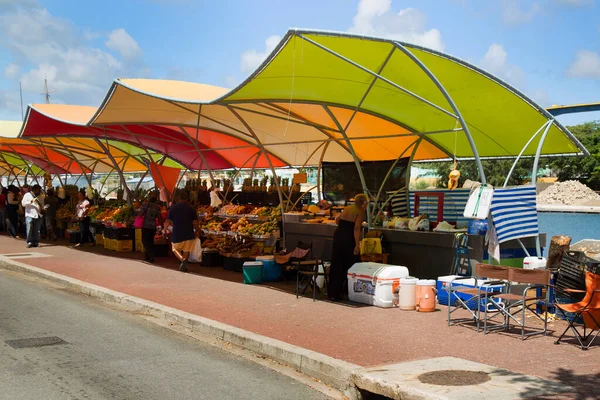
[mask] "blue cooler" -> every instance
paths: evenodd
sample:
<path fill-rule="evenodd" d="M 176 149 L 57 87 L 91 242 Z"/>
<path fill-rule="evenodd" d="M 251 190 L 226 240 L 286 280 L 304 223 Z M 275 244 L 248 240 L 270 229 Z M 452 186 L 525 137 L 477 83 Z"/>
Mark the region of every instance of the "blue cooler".
<path fill-rule="evenodd" d="M 448 276 L 444 276 L 438 277 L 436 284 L 438 303 L 447 306 L 449 302 L 449 296 L 446 287 L 452 280 L 461 277 L 457 275 L 452 275 Z M 475 288 L 475 278 L 463 279 L 453 283 L 453 287 L 460 287 Z M 491 293 L 500 293 L 504 287 L 503 285 L 494 285 L 486 287 L 487 291 Z M 473 295 L 464 293 L 456 293 L 456 295 L 464 301 L 467 301 Z M 473 310 L 476 308 L 476 300 L 471 300 L 466 303 L 469 308 Z M 486 282 L 485 280 L 479 279 L 477 280 L 480 285 Z M 480 304 L 480 310 L 484 312 L 484 305 Z M 480 303 L 483 303 L 482 299 Z"/>
<path fill-rule="evenodd" d="M 244 284 L 258 284 L 262 283 L 263 264 L 259 261 L 248 261 L 243 263 L 243 270 Z"/>
<path fill-rule="evenodd" d="M 263 281 L 267 282 L 280 281 L 283 271 L 283 266 L 275 262 L 275 258 L 271 255 L 272 256 L 259 256 L 255 257 L 256 261 L 262 262 L 263 268 L 263 275 L 262 277 Z"/>

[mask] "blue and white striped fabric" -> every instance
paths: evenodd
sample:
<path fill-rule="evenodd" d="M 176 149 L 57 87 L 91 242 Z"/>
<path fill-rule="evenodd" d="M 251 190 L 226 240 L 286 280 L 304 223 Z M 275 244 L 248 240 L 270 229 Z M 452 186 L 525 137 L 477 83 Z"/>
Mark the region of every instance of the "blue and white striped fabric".
<path fill-rule="evenodd" d="M 387 193 L 391 198 L 390 202 L 393 216 L 404 217 L 408 217 L 409 208 L 408 207 L 408 201 L 406 188 L 402 188 L 396 192 L 394 191 L 388 191 Z"/>
<path fill-rule="evenodd" d="M 497 233 L 498 243 L 502 243 L 507 241 L 526 237 L 537 236 L 539 232 L 536 204 L 536 186 L 521 186 L 510 188 L 499 188 L 494 190 L 491 208 L 492 219 Z"/>

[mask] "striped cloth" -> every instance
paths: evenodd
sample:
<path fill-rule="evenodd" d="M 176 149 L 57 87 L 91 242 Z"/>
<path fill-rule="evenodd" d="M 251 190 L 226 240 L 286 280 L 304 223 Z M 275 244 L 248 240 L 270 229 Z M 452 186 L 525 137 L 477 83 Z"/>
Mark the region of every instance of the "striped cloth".
<path fill-rule="evenodd" d="M 392 211 L 393 216 L 402 217 L 408 217 L 408 201 L 406 188 L 402 188 L 396 192 L 394 191 L 388 191 L 386 195 L 391 196 L 391 200 L 390 200 Z"/>
<path fill-rule="evenodd" d="M 498 243 L 502 243 L 507 241 L 526 237 L 537 236 L 539 232 L 536 205 L 536 186 L 521 186 L 510 188 L 499 188 L 494 190 L 491 208 L 492 219 L 497 233 Z"/>

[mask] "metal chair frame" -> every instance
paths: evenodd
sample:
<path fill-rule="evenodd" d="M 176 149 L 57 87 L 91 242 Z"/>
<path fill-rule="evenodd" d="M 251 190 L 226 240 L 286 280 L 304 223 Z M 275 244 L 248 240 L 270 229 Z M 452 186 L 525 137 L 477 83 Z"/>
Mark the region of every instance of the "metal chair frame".
<path fill-rule="evenodd" d="M 305 260 L 301 261 L 296 261 L 291 264 L 296 268 L 297 272 L 296 279 L 297 277 L 296 288 L 296 298 L 298 298 L 301 294 L 303 297 L 308 287 L 312 286 L 313 297 L 313 301 L 316 301 L 316 294 L 317 290 L 321 293 L 320 289 L 317 285 L 317 278 L 320 276 L 324 276 L 326 288 L 328 284 L 328 276 L 325 270 L 322 260 Z M 300 293 L 300 285 L 305 283 L 302 293 Z M 319 267 L 323 266 L 323 272 L 319 272 Z"/>
<path fill-rule="evenodd" d="M 478 333 L 481 328 L 481 316 L 482 300 L 487 315 L 489 295 L 491 286 L 503 286 L 502 292 L 508 290 L 508 267 L 477 263 L 474 277 L 458 277 L 450 281 L 445 288 L 448 294 L 448 326 L 467 322 L 474 322 Z M 460 309 L 465 309 L 472 315 L 469 317 L 452 319 L 451 314 Z M 475 288 L 467 288 L 459 286 L 453 286 L 453 284 L 460 284 L 460 281 L 475 279 Z M 460 298 L 459 293 L 470 295 L 472 296 L 464 300 Z M 468 302 L 476 302 L 476 306 L 474 310 L 469 307 Z M 495 279 L 489 282 L 487 278 Z"/>
<path fill-rule="evenodd" d="M 488 317 L 488 312 L 486 307 L 484 318 L 484 335 L 494 330 L 502 330 L 506 331 L 510 330 L 511 322 L 520 327 L 521 331 L 521 340 L 533 336 L 542 334 L 546 337 L 548 322 L 547 313 L 545 313 L 543 318 L 536 312 L 534 308 L 543 301 L 547 306 L 549 304 L 547 300 L 548 293 L 544 296 L 537 296 L 537 289 L 549 288 L 551 276 L 549 270 L 526 270 L 519 268 L 509 268 L 509 287 L 515 283 L 528 285 L 523 290 L 522 295 L 507 293 L 495 294 L 487 297 L 497 305 L 497 309 L 503 318 L 503 322 L 495 325 L 488 326 L 488 322 L 494 317 Z M 526 313 L 527 311 L 536 316 L 539 320 L 544 322 L 544 329 L 531 332 L 525 333 L 527 327 L 526 320 Z M 531 290 L 536 290 L 536 294 L 533 298 L 527 296 Z M 520 313 L 520 319 L 516 317 Z M 494 301 L 497 299 L 501 301 Z"/>
<path fill-rule="evenodd" d="M 555 303 L 557 310 L 560 310 L 568 324 L 567 328 L 554 343 L 558 345 L 566 333 L 571 329 L 579 343 L 582 350 L 588 350 L 595 340 L 600 334 L 600 318 L 594 317 L 593 311 L 597 311 L 600 315 L 600 307 L 591 307 L 589 306 L 598 302 L 595 296 L 600 296 L 600 289 L 594 289 L 594 282 L 590 276 L 591 272 L 586 272 L 586 290 L 567 289 L 567 291 L 578 293 L 585 292 L 587 297 L 577 304 L 583 305 L 579 310 L 575 311 L 575 315 L 571 318 L 567 317 L 566 313 L 561 304 Z M 585 319 L 583 325 L 583 336 L 574 325 L 579 318 L 584 316 L 585 313 L 591 320 L 595 326 L 594 328 L 588 328 Z M 589 300 L 585 300 L 589 295 Z M 596 331 L 595 335 L 592 334 Z"/>

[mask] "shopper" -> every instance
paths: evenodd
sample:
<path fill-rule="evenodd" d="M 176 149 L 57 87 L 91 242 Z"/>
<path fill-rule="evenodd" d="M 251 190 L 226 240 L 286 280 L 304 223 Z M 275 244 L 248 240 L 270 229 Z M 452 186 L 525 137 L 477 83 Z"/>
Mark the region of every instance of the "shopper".
<path fill-rule="evenodd" d="M 6 205 L 6 212 L 8 224 L 8 235 L 13 238 L 18 238 L 18 219 L 19 197 L 19 189 L 13 185 L 9 185 L 8 190 Z"/>
<path fill-rule="evenodd" d="M 83 191 L 78 191 L 78 198 L 79 202 L 76 206 L 76 217 L 79 222 L 80 239 L 79 243 L 74 246 L 77 247 L 83 246 L 88 238 L 91 246 L 95 246 L 96 242 L 90 230 L 90 218 L 88 215 L 90 207 L 90 203 Z"/>
<path fill-rule="evenodd" d="M 365 218 L 368 199 L 366 195 L 362 194 L 355 195 L 355 204 L 345 207 L 340 215 L 336 220 L 338 225 L 333 238 L 333 248 L 328 289 L 328 297 L 333 301 L 339 301 L 343 299 L 344 294 L 343 292 L 344 284 L 347 280 L 347 272 L 353 264 L 360 261 L 360 240 L 362 224 Z"/>
<path fill-rule="evenodd" d="M 56 197 L 53 189 L 49 188 L 46 193 L 46 196 L 44 200 L 45 208 L 46 235 L 48 240 L 57 241 L 56 228 L 56 214 L 58 207 L 59 199 Z"/>
<path fill-rule="evenodd" d="M 195 239 L 199 237 L 198 220 L 196 212 L 188 203 L 188 193 L 181 191 L 176 195 L 177 203 L 173 204 L 169 210 L 167 216 L 164 226 L 164 234 L 168 234 L 168 229 L 172 226 L 173 231 L 171 240 L 173 252 L 181 262 L 179 270 L 182 272 L 187 272 L 188 258 L 195 245 Z"/>
<path fill-rule="evenodd" d="M 27 248 L 34 247 L 38 247 L 40 239 L 40 232 L 44 208 L 44 201 L 41 195 L 41 186 L 37 184 L 31 188 L 31 191 L 27 190 L 23 197 L 21 204 L 24 208 L 26 228 L 26 236 Z"/>
<path fill-rule="evenodd" d="M 137 215 L 145 217 L 142 229 L 142 241 L 145 252 L 145 262 L 154 263 L 155 248 L 154 239 L 156 232 L 157 225 L 163 225 L 161 209 L 157 202 L 157 197 L 155 194 L 151 194 L 148 199 L 140 208 Z"/>
<path fill-rule="evenodd" d="M 8 231 L 8 225 L 6 212 L 6 208 L 8 189 L 2 187 L 0 193 L 0 225 L 1 231 Z"/>

